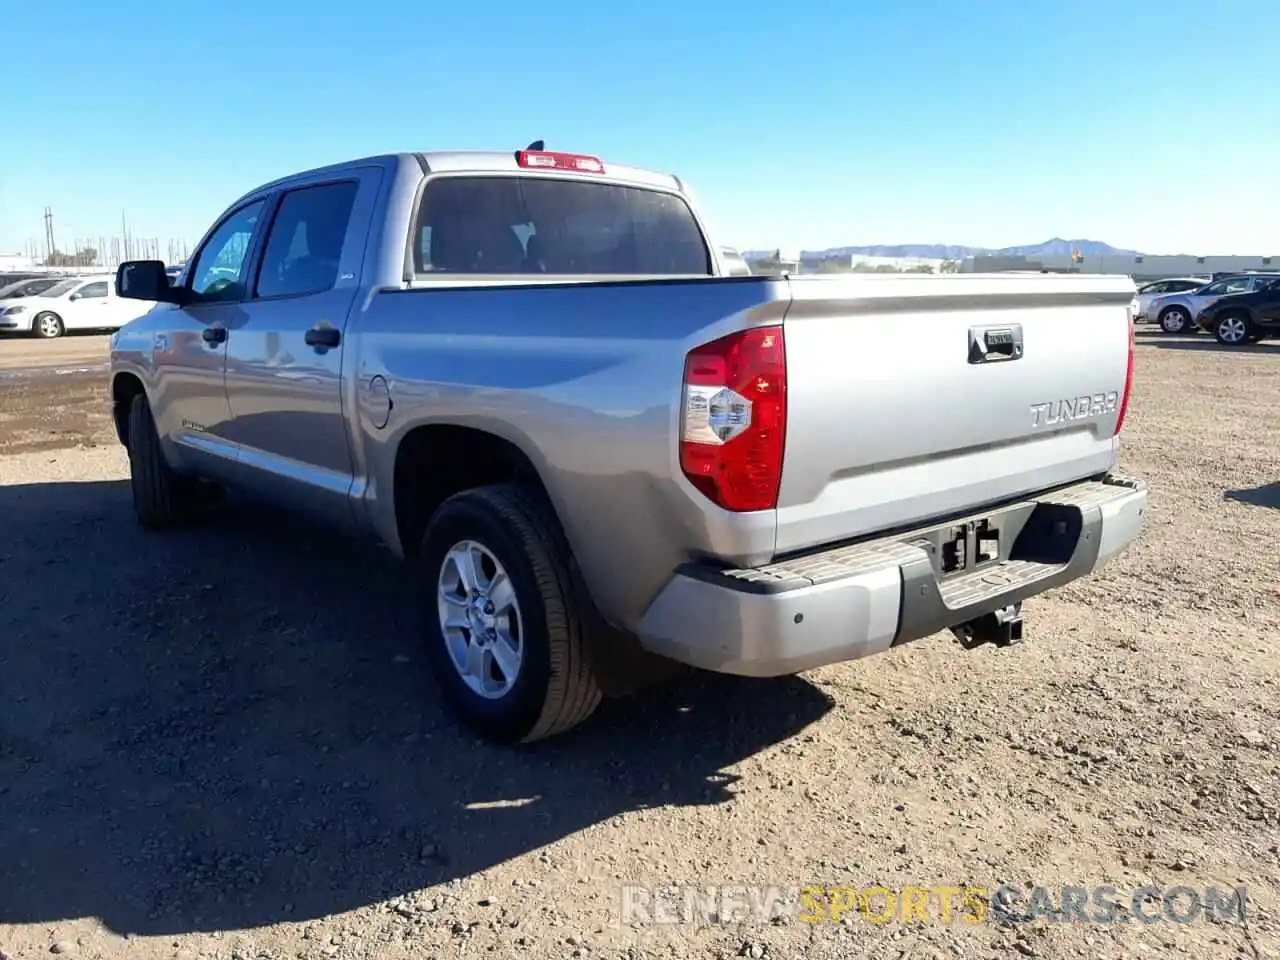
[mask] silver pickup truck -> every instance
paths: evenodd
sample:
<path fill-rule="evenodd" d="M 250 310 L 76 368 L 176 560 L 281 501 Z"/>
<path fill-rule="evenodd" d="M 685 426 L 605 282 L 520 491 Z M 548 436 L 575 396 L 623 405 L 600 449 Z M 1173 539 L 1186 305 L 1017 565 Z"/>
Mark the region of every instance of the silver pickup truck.
<path fill-rule="evenodd" d="M 533 741 L 579 724 L 637 663 L 681 663 L 737 675 L 778 676 L 880 652 L 948 628 L 968 644 L 1019 640 L 1022 600 L 1098 569 L 1138 535 L 1147 496 L 1144 483 L 1112 473 L 1133 375 L 1132 282 L 1125 277 L 978 275 L 731 276 L 681 180 L 583 155 L 532 150 L 385 155 L 301 173 L 254 189 L 224 211 L 172 286 L 160 261 L 125 262 L 115 278 L 119 295 L 158 303 L 113 336 L 110 379 L 118 436 L 128 450 L 137 518 L 154 528 L 200 517 L 224 487 L 378 539 L 412 563 L 427 608 L 422 639 L 447 699 L 480 734 L 501 742 Z"/>

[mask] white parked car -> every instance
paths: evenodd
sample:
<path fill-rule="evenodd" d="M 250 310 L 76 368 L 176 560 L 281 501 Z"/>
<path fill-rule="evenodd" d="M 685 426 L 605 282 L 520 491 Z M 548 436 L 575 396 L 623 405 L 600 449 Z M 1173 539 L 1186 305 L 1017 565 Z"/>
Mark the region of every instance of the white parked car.
<path fill-rule="evenodd" d="M 742 276 L 751 275 L 750 267 L 742 256 L 735 248 L 721 246 L 720 251 L 725 274 L 729 276 Z"/>
<path fill-rule="evenodd" d="M 38 295 L 20 298 L 0 307 L 0 332 L 16 332 L 31 333 L 43 338 L 55 338 L 70 330 L 114 330 L 147 313 L 156 305 L 152 302 L 116 297 L 113 277 L 108 275 L 69 277 Z"/>

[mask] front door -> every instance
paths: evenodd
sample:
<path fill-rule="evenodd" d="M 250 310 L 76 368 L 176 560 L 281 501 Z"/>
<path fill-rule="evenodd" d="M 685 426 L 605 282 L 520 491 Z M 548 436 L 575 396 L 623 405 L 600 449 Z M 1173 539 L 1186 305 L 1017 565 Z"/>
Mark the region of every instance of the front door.
<path fill-rule="evenodd" d="M 80 330 L 101 329 L 109 326 L 109 286 L 107 280 L 95 280 L 82 285 L 68 296 L 68 304 L 63 313 L 64 329 L 69 330 Z"/>
<path fill-rule="evenodd" d="M 266 199 L 255 199 L 231 211 L 209 234 L 197 251 L 186 274 L 188 301 L 183 307 L 161 304 L 155 311 L 169 311 L 158 327 L 153 350 L 156 379 L 154 407 L 158 417 L 157 430 L 171 451 L 175 464 L 213 479 L 234 480 L 238 446 L 230 436 L 231 414 L 225 387 L 226 349 L 230 331 L 244 320 L 243 302 L 248 288 L 251 255 L 261 238 Z"/>
<path fill-rule="evenodd" d="M 226 380 L 232 420 L 230 435 L 239 448 L 239 482 L 266 497 L 320 514 L 327 520 L 346 525 L 353 519 L 349 499 L 353 481 L 353 464 L 342 400 L 342 334 L 358 287 L 368 229 L 380 173 L 372 168 L 338 181 L 308 183 L 286 189 L 279 197 L 266 238 L 252 294 L 241 306 L 244 315 L 229 333 Z"/>

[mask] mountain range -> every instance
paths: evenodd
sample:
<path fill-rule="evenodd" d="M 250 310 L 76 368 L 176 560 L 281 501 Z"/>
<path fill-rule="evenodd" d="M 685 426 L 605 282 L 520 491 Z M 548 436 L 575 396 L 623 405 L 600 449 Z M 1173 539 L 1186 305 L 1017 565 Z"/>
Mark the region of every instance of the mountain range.
<path fill-rule="evenodd" d="M 1116 248 L 1104 242 L 1092 240 L 1053 238 L 1042 243 L 1000 248 L 989 248 L 959 245 L 935 244 L 915 244 L 848 246 L 836 247 L 819 250 L 802 250 L 801 259 L 806 261 L 855 256 L 892 257 L 934 259 L 957 259 L 977 255 L 1020 255 L 1029 257 L 1046 256 L 1052 257 L 1069 256 L 1074 249 L 1087 256 L 1105 255 L 1132 256 L 1140 255 L 1138 251 Z M 774 250 L 749 250 L 742 253 L 744 259 L 763 259 L 773 256 Z"/>

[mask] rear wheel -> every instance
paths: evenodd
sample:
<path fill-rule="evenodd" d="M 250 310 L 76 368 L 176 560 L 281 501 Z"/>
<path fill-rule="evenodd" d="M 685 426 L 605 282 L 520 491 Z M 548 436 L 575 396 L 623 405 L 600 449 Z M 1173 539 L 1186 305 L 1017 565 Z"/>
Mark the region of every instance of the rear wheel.
<path fill-rule="evenodd" d="M 197 480 L 175 473 L 165 460 L 151 410 L 145 393 L 133 397 L 129 411 L 127 448 L 130 464 L 132 497 L 137 518 L 142 526 L 154 529 L 178 525 L 193 519 L 198 511 L 210 498 Z"/>
<path fill-rule="evenodd" d="M 50 339 L 62 336 L 65 331 L 63 320 L 54 312 L 45 312 L 36 316 L 33 321 L 33 331 L 39 338 Z"/>
<path fill-rule="evenodd" d="M 435 513 L 424 535 L 418 561 L 426 596 L 425 637 L 434 672 L 453 710 L 484 738 L 501 743 L 530 742 L 566 731 L 589 717 L 602 698 L 588 644 L 587 620 L 571 574 L 568 547 L 555 516 L 543 499 L 530 489 L 517 484 L 497 484 L 465 491 L 448 499 Z"/>
<path fill-rule="evenodd" d="M 1252 334 L 1251 325 L 1247 316 L 1236 313 L 1231 313 L 1223 316 L 1218 319 L 1214 327 L 1214 335 L 1219 343 L 1228 346 L 1238 346 L 1248 342 Z"/>

